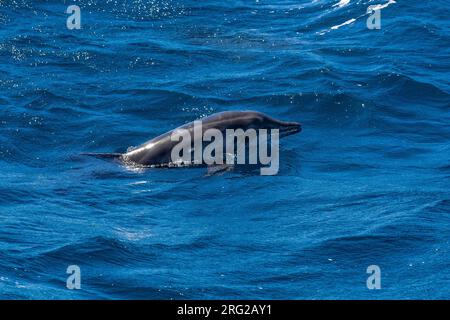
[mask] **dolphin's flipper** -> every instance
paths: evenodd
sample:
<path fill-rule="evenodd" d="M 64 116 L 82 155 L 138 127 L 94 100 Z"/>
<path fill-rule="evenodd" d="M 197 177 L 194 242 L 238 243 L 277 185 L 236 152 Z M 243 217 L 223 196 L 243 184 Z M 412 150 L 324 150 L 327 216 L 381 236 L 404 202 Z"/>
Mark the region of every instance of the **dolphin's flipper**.
<path fill-rule="evenodd" d="M 227 164 L 223 164 L 221 165 L 209 165 L 207 168 L 207 172 L 206 176 L 221 175 L 225 173 L 226 172 L 232 171 L 234 168 L 234 166 L 232 165 Z"/>

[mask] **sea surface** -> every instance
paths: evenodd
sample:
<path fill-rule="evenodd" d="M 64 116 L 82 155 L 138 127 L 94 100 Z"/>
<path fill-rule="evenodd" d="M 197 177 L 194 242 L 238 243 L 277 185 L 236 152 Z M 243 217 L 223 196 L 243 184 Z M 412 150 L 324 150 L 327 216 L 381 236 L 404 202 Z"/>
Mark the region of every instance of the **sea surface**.
<path fill-rule="evenodd" d="M 225 1 L 130 1 L 0 0 L 0 299 L 450 299 L 450 9 L 448 1 L 364 0 L 307 1 L 277 0 Z M 204 168 L 131 170 L 117 163 L 79 155 L 84 152 L 122 152 L 180 125 L 222 110 L 258 110 L 280 119 L 302 122 L 303 132 L 281 140 L 280 171 L 275 177 L 239 170 L 210 176 Z M 67 267 L 74 264 L 81 268 L 81 290 L 66 289 Z M 81 29 L 67 29 L 67 6 L 75 4 L 81 8 Z M 381 289 L 367 289 L 367 267 L 375 264 L 381 271 Z M 367 28 L 369 5 L 381 6 L 381 30 Z"/>

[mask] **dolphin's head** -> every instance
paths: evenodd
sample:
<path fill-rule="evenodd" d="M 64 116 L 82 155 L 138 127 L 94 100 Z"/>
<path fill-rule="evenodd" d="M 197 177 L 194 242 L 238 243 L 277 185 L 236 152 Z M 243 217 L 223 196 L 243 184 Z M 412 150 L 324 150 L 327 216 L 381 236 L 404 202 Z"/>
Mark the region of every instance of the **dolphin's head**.
<path fill-rule="evenodd" d="M 214 128 L 223 131 L 227 129 L 241 129 L 246 130 L 251 128 L 256 130 L 261 129 L 265 129 L 269 130 L 278 128 L 280 137 L 282 137 L 297 133 L 301 131 L 301 125 L 297 122 L 287 122 L 275 119 L 263 113 L 255 111 L 224 111 L 202 119 L 204 129 Z"/>
<path fill-rule="evenodd" d="M 252 120 L 255 127 L 267 129 L 278 129 L 281 137 L 289 136 L 296 133 L 301 132 L 302 128 L 300 123 L 296 122 L 290 122 L 278 120 L 267 115 L 262 113 L 253 111 L 249 111 L 250 118 L 254 119 Z"/>

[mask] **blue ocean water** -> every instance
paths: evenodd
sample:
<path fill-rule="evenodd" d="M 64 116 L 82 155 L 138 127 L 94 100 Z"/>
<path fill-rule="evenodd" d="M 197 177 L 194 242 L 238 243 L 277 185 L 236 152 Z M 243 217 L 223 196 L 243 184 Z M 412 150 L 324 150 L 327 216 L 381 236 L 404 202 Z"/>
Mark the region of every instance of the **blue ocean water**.
<path fill-rule="evenodd" d="M 334 0 L 170 1 L 77 1 L 53 0 L 41 1 L 0 1 L 0 297 L 6 299 L 235 299 L 450 299 L 450 90 L 449 7 L 447 1 Z M 237 171 L 209 177 L 202 168 L 131 171 L 116 163 L 80 156 L 81 152 L 121 152 L 186 122 L 220 111 L 254 109 L 281 119 L 302 122 L 303 132 L 281 141 L 280 172 L 275 177 Z M 66 269 L 70 264 L 81 267 L 81 290 L 66 289 Z M 381 5 L 381 30 L 369 30 L 366 25 L 368 5 Z M 81 30 L 66 28 L 67 6 L 74 4 L 81 8 Z M 376 264 L 381 270 L 381 290 L 367 290 L 367 266 Z"/>

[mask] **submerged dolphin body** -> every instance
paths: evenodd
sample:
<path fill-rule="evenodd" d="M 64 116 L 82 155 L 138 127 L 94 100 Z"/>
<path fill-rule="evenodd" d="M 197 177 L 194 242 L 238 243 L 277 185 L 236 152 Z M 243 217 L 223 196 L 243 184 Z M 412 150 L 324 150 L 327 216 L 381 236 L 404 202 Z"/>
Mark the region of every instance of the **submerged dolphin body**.
<path fill-rule="evenodd" d="M 83 154 L 102 158 L 117 159 L 126 164 L 138 166 L 151 167 L 166 167 L 171 166 L 172 162 L 171 155 L 172 149 L 180 142 L 171 140 L 172 134 L 176 131 L 182 129 L 189 131 L 191 135 L 194 135 L 194 122 L 191 122 L 154 138 L 135 148 L 131 148 L 125 153 L 87 153 Z M 278 129 L 281 137 L 293 134 L 301 131 L 301 125 L 296 122 L 286 122 L 278 120 L 259 112 L 253 111 L 227 111 L 214 114 L 204 118 L 200 119 L 202 126 L 202 134 L 209 129 L 216 129 L 223 133 L 228 129 L 241 129 L 245 131 L 248 129 Z"/>

